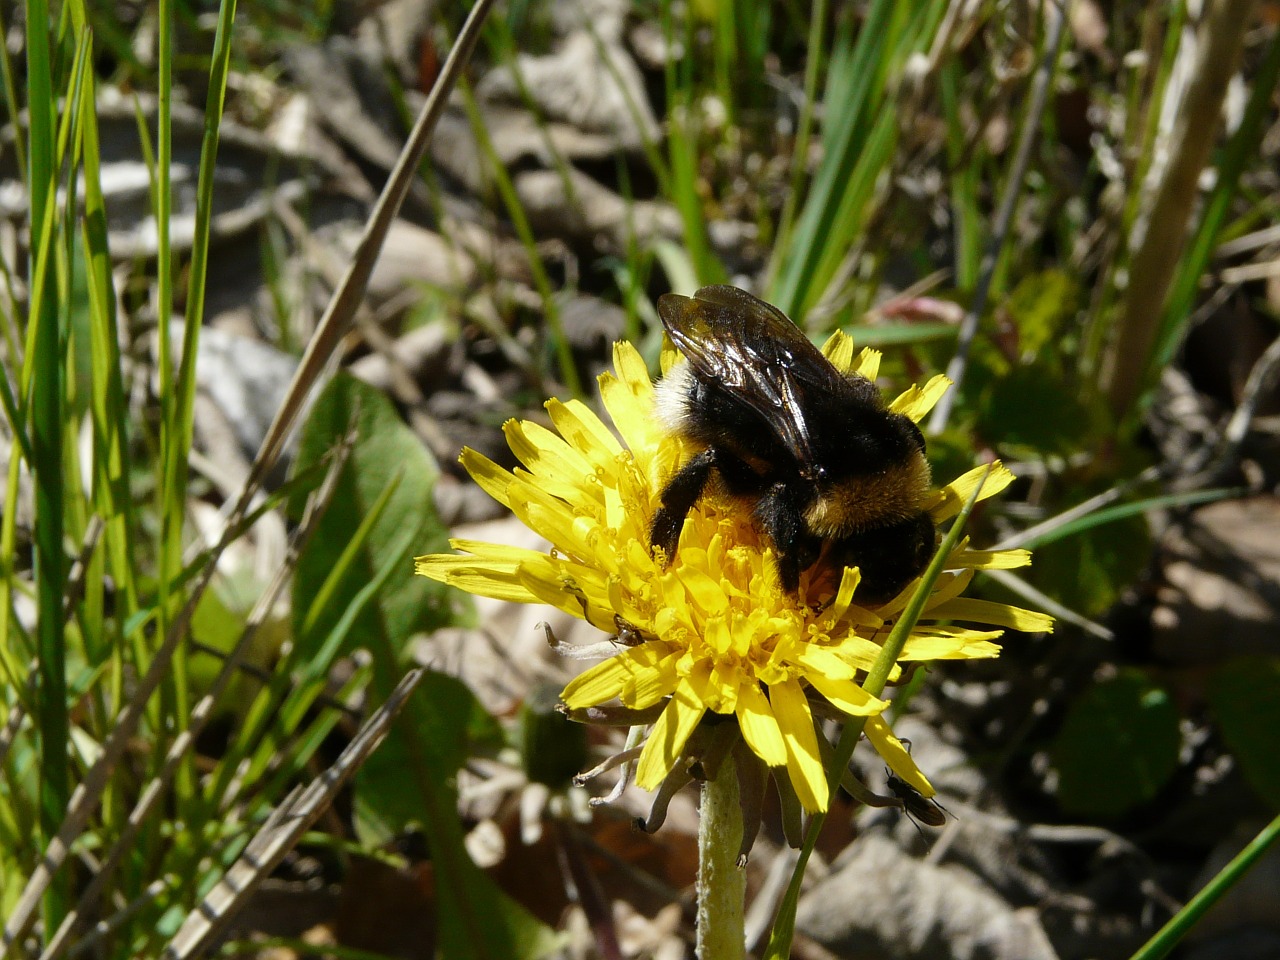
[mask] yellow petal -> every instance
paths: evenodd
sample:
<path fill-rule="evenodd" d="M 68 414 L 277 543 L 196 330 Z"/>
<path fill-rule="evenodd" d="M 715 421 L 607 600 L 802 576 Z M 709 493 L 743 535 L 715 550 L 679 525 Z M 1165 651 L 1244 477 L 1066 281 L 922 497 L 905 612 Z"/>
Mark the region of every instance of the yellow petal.
<path fill-rule="evenodd" d="M 652 641 L 636 647 L 626 649 L 585 671 L 567 684 L 561 694 L 561 698 L 568 707 L 575 709 L 598 705 L 618 697 L 628 680 L 635 674 L 654 670 L 672 651 L 670 645 L 659 641 Z"/>
<path fill-rule="evenodd" d="M 905 661 L 927 661 L 943 659 L 973 659 L 999 657 L 1002 648 L 990 640 L 1001 635 L 1001 631 L 985 632 L 969 631 L 967 635 L 960 633 L 948 636 L 924 636 L 912 635 L 906 642 L 899 659 Z"/>
<path fill-rule="evenodd" d="M 477 451 L 464 447 L 459 458 L 460 463 L 481 488 L 494 499 L 505 506 L 510 506 L 507 490 L 514 477 L 511 473 Z"/>
<path fill-rule="evenodd" d="M 620 443 L 610 430 L 604 425 L 592 410 L 579 400 L 561 401 L 552 398 L 544 404 L 553 424 L 565 440 L 594 462 L 609 460 L 623 451 Z"/>
<path fill-rule="evenodd" d="M 828 607 L 825 613 L 824 619 L 833 625 L 839 622 L 849 608 L 856 589 L 862 576 L 858 567 L 845 567 L 843 571 L 840 585 L 835 598 Z"/>
<path fill-rule="evenodd" d="M 797 653 L 796 660 L 798 664 L 804 667 L 806 679 L 815 673 L 836 679 L 846 680 L 854 677 L 857 671 L 854 665 L 837 655 L 833 649 L 803 644 Z"/>
<path fill-rule="evenodd" d="M 559 435 L 532 421 L 512 421 L 504 423 L 504 431 L 509 447 L 516 456 L 538 479 L 538 484 L 557 496 L 573 501 L 583 496 L 587 491 L 586 478 L 594 475 L 594 466 Z M 547 489 L 547 480 L 557 483 L 558 489 Z"/>
<path fill-rule="evenodd" d="M 610 603 L 608 580 L 598 569 L 566 559 L 542 554 L 523 562 L 517 574 L 518 581 L 540 602 L 548 604 L 573 616 L 587 620 L 604 631 L 611 632 L 615 629 L 615 617 L 620 611 Z"/>
<path fill-rule="evenodd" d="M 915 384 L 893 401 L 888 407 L 891 412 L 903 414 L 918 423 L 936 404 L 953 382 L 943 374 L 932 377 L 922 388 Z"/>
<path fill-rule="evenodd" d="M 843 373 L 850 371 L 853 364 L 853 340 L 841 331 L 836 330 L 828 339 L 822 348 L 822 352 L 835 368 Z"/>
<path fill-rule="evenodd" d="M 886 702 L 873 697 L 854 681 L 847 679 L 839 679 L 818 673 L 806 674 L 806 679 L 834 706 L 846 714 L 858 716 L 870 716 L 880 713 L 887 706 Z"/>
<path fill-rule="evenodd" d="M 511 602 L 532 603 L 539 599 L 531 593 L 519 582 L 518 567 L 507 561 L 487 560 L 471 556 L 430 555 L 416 558 L 415 573 L 445 583 L 473 594 Z"/>
<path fill-rule="evenodd" d="M 995 551 L 985 551 L 965 549 L 955 553 L 949 560 L 948 567 L 965 567 L 975 569 L 1015 569 L 1029 565 L 1032 561 L 1031 551 L 1021 549 L 1014 549 Z"/>
<path fill-rule="evenodd" d="M 1053 631 L 1054 618 L 1049 615 L 1001 603 L 965 598 L 955 598 L 929 610 L 928 614 L 930 618 L 957 620 L 1001 626 L 1029 633 L 1048 633 Z"/>
<path fill-rule="evenodd" d="M 709 565 L 704 561 L 697 565 L 704 569 L 696 569 L 691 565 L 702 559 L 701 551 L 690 549 L 687 555 L 682 555 L 684 566 L 680 573 L 680 580 L 691 602 L 695 603 L 708 617 L 721 615 L 728 610 L 729 599 L 725 594 L 719 581 L 712 578 L 702 571 Z"/>
<path fill-rule="evenodd" d="M 613 344 L 613 360 L 614 372 L 619 380 L 638 398 L 653 401 L 653 387 L 646 364 L 636 347 L 628 341 L 618 341 Z"/>
<path fill-rule="evenodd" d="M 828 800 L 828 786 L 820 755 L 809 704 L 798 680 L 791 679 L 769 687 L 770 701 L 787 749 L 787 765 L 789 776 L 797 795 L 805 809 L 811 812 L 826 811 Z"/>
<path fill-rule="evenodd" d="M 756 681 L 752 680 L 743 684 L 738 693 L 736 714 L 741 732 L 748 746 L 769 766 L 781 766 L 786 764 L 788 753 L 780 728 L 769 701 Z"/>
<path fill-rule="evenodd" d="M 683 360 L 683 356 L 679 352 L 670 339 L 664 332 L 661 345 L 659 362 L 662 375 L 666 376 L 677 363 Z"/>
<path fill-rule="evenodd" d="M 601 375 L 599 382 L 602 403 L 627 447 L 632 451 L 643 452 L 656 445 L 661 435 L 654 414 L 654 403 L 651 393 L 646 397 L 641 397 L 625 382 L 606 373 Z"/>
<path fill-rule="evenodd" d="M 984 500 L 1000 492 L 1015 479 L 1014 475 L 997 460 L 990 465 L 990 473 L 984 484 L 983 478 L 989 468 L 985 465 L 972 469 L 936 493 L 934 498 L 927 508 L 936 523 L 958 514 L 981 483 L 982 488 L 977 500 Z"/>
<path fill-rule="evenodd" d="M 687 675 L 693 695 L 709 709 L 720 714 L 735 713 L 741 678 L 739 672 L 730 664 L 721 664 L 712 658 L 708 657 L 697 660 Z"/>
<path fill-rule="evenodd" d="M 618 697 L 623 704 L 633 709 L 640 710 L 648 708 L 673 693 L 679 681 L 678 664 L 681 658 L 679 651 L 675 651 L 660 659 L 650 668 L 635 671 L 625 683 Z"/>
<path fill-rule="evenodd" d="M 643 748 L 636 771 L 636 782 L 642 789 L 653 790 L 661 783 L 677 761 L 689 737 L 705 712 L 704 706 L 693 696 L 686 683 L 682 682 L 676 689 L 670 702 L 655 724 Z"/>
<path fill-rule="evenodd" d="M 854 365 L 853 372 L 874 383 L 877 378 L 882 358 L 882 352 L 869 347 L 863 349 Z"/>

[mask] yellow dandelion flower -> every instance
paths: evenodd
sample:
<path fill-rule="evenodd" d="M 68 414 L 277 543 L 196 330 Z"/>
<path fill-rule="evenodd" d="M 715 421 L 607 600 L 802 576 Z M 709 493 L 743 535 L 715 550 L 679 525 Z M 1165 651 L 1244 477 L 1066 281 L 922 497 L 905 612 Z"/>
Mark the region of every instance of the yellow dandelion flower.
<path fill-rule="evenodd" d="M 660 710 L 639 756 L 636 783 L 655 790 L 671 774 L 696 728 L 709 713 L 734 718 L 749 751 L 788 780 L 809 812 L 826 810 L 828 789 L 813 711 L 867 717 L 866 736 L 894 773 L 927 798 L 935 792 L 880 714 L 887 704 L 860 686 L 890 628 L 912 594 L 913 583 L 886 604 L 862 607 L 857 601 L 858 570 L 822 577 L 803 576 L 797 596 L 781 589 L 771 550 L 747 515 L 710 495 L 699 500 L 685 522 L 678 552 L 667 566 L 651 555 L 647 536 L 664 485 L 689 453 L 654 415 L 654 387 L 638 351 L 624 342 L 614 347 L 614 372 L 599 377 L 602 402 L 613 424 L 613 431 L 582 402 L 550 400 L 546 406 L 554 431 L 528 421 L 508 421 L 503 430 L 522 467 L 509 472 L 473 450 L 464 450 L 460 460 L 478 484 L 552 544 L 548 552 L 463 540 L 451 541 L 458 554 L 418 557 L 416 572 L 476 594 L 515 602 L 545 603 L 626 638 L 615 654 L 570 681 L 561 696 L 574 711 L 618 701 L 630 711 Z M 1049 631 L 1052 620 L 1040 613 L 960 596 L 977 569 L 1019 567 L 1031 559 L 1025 551 L 978 552 L 963 541 L 953 550 L 899 659 L 906 662 L 995 657 L 1001 631 L 961 626 L 957 622 L 1030 631 Z M 986 468 L 976 469 L 936 491 L 926 507 L 936 523 L 955 517 L 977 487 Z M 855 360 L 849 339 L 837 333 L 823 350 L 836 366 L 875 379 L 880 354 L 866 349 Z M 903 393 L 889 408 L 919 421 L 950 384 L 939 377 Z M 983 499 L 1003 490 L 1013 476 L 997 464 L 978 495 Z"/>

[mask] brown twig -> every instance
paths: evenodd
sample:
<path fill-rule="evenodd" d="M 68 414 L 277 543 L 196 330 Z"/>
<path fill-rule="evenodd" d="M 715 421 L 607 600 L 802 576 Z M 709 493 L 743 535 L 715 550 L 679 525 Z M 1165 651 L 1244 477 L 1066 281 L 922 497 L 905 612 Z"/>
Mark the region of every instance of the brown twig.
<path fill-rule="evenodd" d="M 1156 340 L 1167 295 L 1184 248 L 1193 210 L 1199 195 L 1198 181 L 1208 162 L 1219 125 L 1228 84 L 1238 65 L 1255 0 L 1210 0 L 1202 26 L 1200 53 L 1169 143 L 1169 158 L 1160 176 L 1145 223 L 1132 237 L 1128 284 L 1121 306 L 1119 327 L 1104 378 L 1108 402 L 1117 421 L 1125 419 L 1148 384 L 1150 355 Z"/>

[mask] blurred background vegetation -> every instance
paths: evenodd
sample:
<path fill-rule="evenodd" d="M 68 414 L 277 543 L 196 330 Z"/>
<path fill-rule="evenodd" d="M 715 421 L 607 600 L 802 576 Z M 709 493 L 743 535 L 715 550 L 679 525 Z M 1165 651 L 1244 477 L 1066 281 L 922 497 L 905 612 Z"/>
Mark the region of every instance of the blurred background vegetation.
<path fill-rule="evenodd" d="M 593 809 L 569 778 L 621 744 L 561 723 L 548 707 L 569 673 L 533 626 L 542 615 L 463 600 L 412 574 L 412 556 L 446 549 L 450 529 L 515 543 L 519 535 L 455 465 L 463 443 L 510 465 L 500 427 L 511 416 L 539 419 L 547 396 L 588 400 L 616 338 L 636 341 L 657 373 L 657 295 L 731 281 L 775 302 L 819 341 L 836 328 L 885 352 L 885 383 L 897 387 L 946 371 L 958 385 L 927 426 L 938 479 L 999 456 L 1020 480 L 974 518 L 975 544 L 1033 547 L 1033 567 L 980 581 L 980 591 L 1058 615 L 1053 637 L 1007 636 L 1000 661 L 918 674 L 894 704 L 955 820 L 926 844 L 907 823 L 847 803 L 819 846 L 825 872 L 802 903 L 797 955 L 931 957 L 963 939 L 998 957 L 1130 955 L 1272 817 L 1280 803 L 1280 547 L 1277 313 L 1280 309 L 1279 7 L 1269 2 L 644 0 L 508 0 L 491 13 L 379 244 L 360 237 L 469 10 L 424 0 L 107 3 L 0 3 L 5 124 L 0 140 L 0 301 L 5 492 L 0 527 L 0 904 L 6 956 L 259 956 L 682 956 L 690 937 L 688 817 L 650 839 L 628 829 L 644 798 Z M 1268 958 L 1280 952 L 1274 861 L 1240 882 L 1182 955 Z M 768 828 L 750 866 L 759 943 L 789 864 Z M 413 665 L 428 668 L 376 752 L 343 753 Z M 865 909 L 850 917 L 839 864 L 855 866 Z"/>

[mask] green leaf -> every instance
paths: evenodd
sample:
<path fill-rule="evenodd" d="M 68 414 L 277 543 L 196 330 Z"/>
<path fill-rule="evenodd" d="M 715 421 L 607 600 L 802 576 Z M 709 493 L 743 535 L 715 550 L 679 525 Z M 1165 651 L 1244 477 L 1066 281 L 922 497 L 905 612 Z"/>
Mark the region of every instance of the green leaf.
<path fill-rule="evenodd" d="M 381 392 L 347 375 L 338 375 L 320 394 L 304 428 L 296 469 L 307 469 L 354 431 L 354 443 L 330 503 L 299 560 L 293 603 L 296 644 L 321 646 L 347 610 L 363 603 L 344 634 L 373 652 L 374 691 L 384 698 L 399 677 L 410 636 L 458 619 L 460 594 L 414 575 L 410 554 L 446 550 L 446 536 L 433 508 L 432 491 L 439 469 Z M 401 718 L 363 769 L 355 792 L 362 828 L 387 837 L 411 821 L 423 826 L 442 884 L 438 892 L 440 905 L 439 955 L 500 960 L 542 956 L 558 942 L 543 926 L 498 890 L 470 859 L 464 847 L 452 779 L 476 740 L 491 739 L 490 722 L 459 682 L 436 674 L 410 699 Z M 404 567 L 388 576 L 368 603 L 359 595 L 390 557 L 405 551 Z M 357 535 L 363 537 L 349 554 L 346 548 Z M 415 546 L 405 552 L 406 535 Z M 292 502 L 299 511 L 301 494 Z M 326 582 L 334 572 L 337 585 Z"/>
<path fill-rule="evenodd" d="M 296 642 L 303 645 L 321 643 L 360 589 L 372 578 L 386 554 L 409 529 L 415 529 L 413 554 L 447 550 L 446 534 L 434 510 L 432 491 L 440 470 L 433 459 L 381 392 L 348 375 L 339 374 L 323 389 L 304 427 L 295 471 L 302 471 L 321 459 L 354 428 L 355 441 L 329 504 L 299 559 L 293 587 L 293 611 Z M 401 658 L 411 635 L 454 621 L 460 611 L 458 595 L 413 573 L 412 562 L 406 562 L 352 626 L 350 636 L 362 645 Z M 323 609 L 312 609 L 328 577 L 369 510 L 392 484 L 397 484 L 381 516 L 336 586 L 324 599 Z M 292 501 L 294 515 L 301 511 L 301 493 Z"/>
<path fill-rule="evenodd" d="M 464 847 L 463 829 L 456 813 L 457 800 L 454 776 L 476 743 L 495 744 L 502 740 L 496 726 L 459 681 L 440 674 L 429 674 L 412 696 L 392 731 L 363 767 L 357 781 L 357 817 L 365 836 L 392 836 L 408 823 L 420 823 L 426 836 L 438 879 L 439 955 L 446 960 L 535 960 L 554 949 L 561 940 L 495 885 L 473 862 Z"/>
<path fill-rule="evenodd" d="M 1265 801 L 1274 808 L 1280 809 L 1280 759 L 1275 748 L 1275 731 L 1280 728 L 1280 658 L 1255 656 L 1233 659 L 1221 667 L 1214 676 L 1208 690 L 1209 702 L 1224 738 L 1239 762 L 1244 776 Z"/>
<path fill-rule="evenodd" d="M 884 348 L 918 344 L 936 341 L 945 341 L 948 349 L 953 349 L 958 330 L 957 325 L 946 323 L 899 323 L 895 324 L 857 324 L 845 327 L 843 331 L 851 338 L 858 349 L 865 347 Z"/>
<path fill-rule="evenodd" d="M 1011 293 L 1006 304 L 1006 309 L 1018 332 L 1018 352 L 1025 357 L 1039 357 L 1043 349 L 1056 341 L 1063 326 L 1076 312 L 1080 286 L 1073 277 L 1061 270 L 1050 269 L 1024 278 Z"/>
<path fill-rule="evenodd" d="M 1054 360 L 1037 361 L 1028 365 L 1015 367 L 1004 376 L 992 381 L 982 400 L 978 430 L 985 436 L 999 439 L 1002 449 L 1025 448 L 1038 454 L 1054 454 L 1068 456 L 1104 433 L 1101 408 L 1089 409 L 1078 386 L 1058 374 Z"/>
<path fill-rule="evenodd" d="M 1125 670 L 1112 679 L 1097 683 L 1072 703 L 1053 747 L 1053 760 L 1059 776 L 1058 794 L 1061 807 L 1070 814 L 1104 818 L 1118 816 L 1155 797 L 1176 769 L 1180 747 L 1179 716 L 1167 693 L 1138 670 Z"/>

